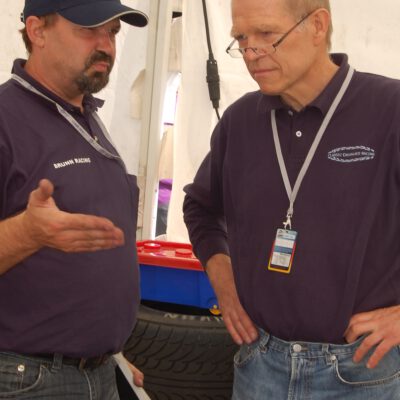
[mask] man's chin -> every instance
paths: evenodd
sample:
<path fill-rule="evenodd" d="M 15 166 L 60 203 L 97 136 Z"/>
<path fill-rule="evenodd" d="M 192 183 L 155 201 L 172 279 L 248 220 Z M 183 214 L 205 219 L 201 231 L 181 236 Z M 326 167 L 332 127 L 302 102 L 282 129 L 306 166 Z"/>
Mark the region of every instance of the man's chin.
<path fill-rule="evenodd" d="M 91 85 L 93 89 L 92 93 L 96 93 L 106 87 L 109 82 L 109 73 L 101 73 L 101 74 L 94 76 L 92 81 L 92 85 Z"/>
<path fill-rule="evenodd" d="M 108 85 L 109 79 L 109 72 L 96 72 L 88 76 L 86 75 L 79 78 L 76 83 L 80 91 L 84 94 L 91 94 L 96 93 L 100 91 Z"/>

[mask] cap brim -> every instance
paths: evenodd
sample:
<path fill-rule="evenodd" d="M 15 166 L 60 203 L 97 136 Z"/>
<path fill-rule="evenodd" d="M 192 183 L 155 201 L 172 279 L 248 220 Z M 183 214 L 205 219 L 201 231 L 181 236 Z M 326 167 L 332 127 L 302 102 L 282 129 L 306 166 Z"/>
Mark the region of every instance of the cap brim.
<path fill-rule="evenodd" d="M 78 25 L 85 27 L 94 27 L 102 25 L 114 19 L 119 18 L 123 21 L 131 25 L 139 27 L 143 27 L 147 25 L 148 21 L 147 15 L 142 12 L 123 5 L 118 2 L 104 1 L 95 2 L 95 6 L 91 3 L 70 8 L 58 11 L 61 16 Z"/>

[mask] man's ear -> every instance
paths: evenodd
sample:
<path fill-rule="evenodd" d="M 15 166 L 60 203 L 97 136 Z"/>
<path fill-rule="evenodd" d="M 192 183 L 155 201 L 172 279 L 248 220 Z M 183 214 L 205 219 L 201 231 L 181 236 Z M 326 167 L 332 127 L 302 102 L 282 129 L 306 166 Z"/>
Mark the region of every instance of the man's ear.
<path fill-rule="evenodd" d="M 315 11 L 311 17 L 313 25 L 314 32 L 313 30 L 314 43 L 316 46 L 320 45 L 322 41 L 326 41 L 331 19 L 330 13 L 325 8 L 320 8 Z"/>
<path fill-rule="evenodd" d="M 45 43 L 44 31 L 45 27 L 45 20 L 36 16 L 29 16 L 26 21 L 26 31 L 29 38 L 32 43 L 32 47 L 36 47 L 43 48 Z"/>

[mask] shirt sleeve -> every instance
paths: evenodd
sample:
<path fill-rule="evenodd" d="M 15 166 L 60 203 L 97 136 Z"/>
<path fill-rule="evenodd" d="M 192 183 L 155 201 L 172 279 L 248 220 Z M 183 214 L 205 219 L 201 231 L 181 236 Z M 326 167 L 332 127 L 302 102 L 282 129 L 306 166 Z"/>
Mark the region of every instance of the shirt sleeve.
<path fill-rule="evenodd" d="M 5 205 L 6 207 L 5 201 L 7 181 L 8 179 L 10 167 L 10 154 L 8 146 L 4 136 L 2 127 L 0 125 L 0 220 L 3 220 L 6 216 L 4 215 L 5 211 Z"/>
<path fill-rule="evenodd" d="M 225 149 L 225 143 L 222 126 L 220 122 L 214 131 L 211 142 L 211 150 L 203 161 L 194 179 L 193 183 L 185 186 L 184 190 L 186 194 L 183 207 L 184 219 L 195 254 L 204 267 L 210 257 L 219 253 L 229 255 L 229 250 L 227 238 L 227 230 L 224 211 L 223 200 L 223 191 L 222 172 Z"/>

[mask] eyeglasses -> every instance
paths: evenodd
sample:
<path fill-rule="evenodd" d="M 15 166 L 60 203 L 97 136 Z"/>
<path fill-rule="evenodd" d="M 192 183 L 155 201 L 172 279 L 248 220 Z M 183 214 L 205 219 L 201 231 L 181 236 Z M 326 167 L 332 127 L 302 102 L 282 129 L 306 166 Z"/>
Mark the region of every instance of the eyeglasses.
<path fill-rule="evenodd" d="M 262 56 L 265 55 L 275 53 L 277 48 L 287 37 L 294 30 L 312 14 L 315 10 L 307 14 L 299 21 L 292 27 L 279 39 L 275 42 L 271 44 L 261 47 L 255 47 L 231 48 L 237 40 L 235 39 L 230 43 L 226 50 L 229 55 L 234 58 L 241 58 L 245 55 L 248 50 L 250 50 L 256 55 Z"/>

